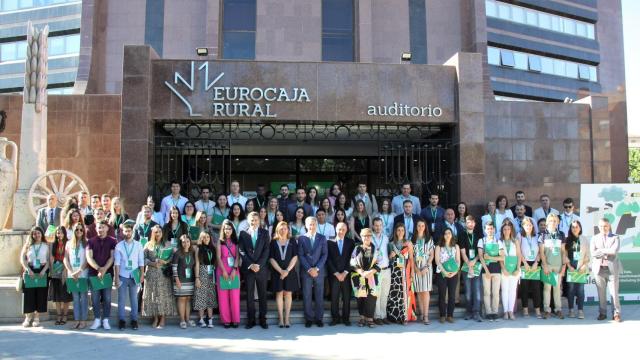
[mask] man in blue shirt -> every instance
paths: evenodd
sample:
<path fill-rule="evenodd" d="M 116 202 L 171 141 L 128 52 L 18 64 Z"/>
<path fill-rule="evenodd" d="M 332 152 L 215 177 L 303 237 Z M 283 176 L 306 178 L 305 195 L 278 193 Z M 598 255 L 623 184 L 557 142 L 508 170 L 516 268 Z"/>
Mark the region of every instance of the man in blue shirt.
<path fill-rule="evenodd" d="M 131 329 L 138 330 L 138 299 L 137 295 L 138 291 L 138 285 L 144 281 L 144 252 L 141 243 L 133 240 L 133 221 L 127 221 L 123 226 L 123 232 L 124 240 L 118 243 L 115 248 L 114 255 L 114 267 L 115 271 L 114 276 L 115 285 L 118 290 L 118 305 L 119 329 L 122 330 L 126 328 L 125 315 L 125 304 L 127 294 L 132 309 L 130 313 L 131 321 Z"/>
<path fill-rule="evenodd" d="M 415 196 L 411 195 L 411 183 L 403 183 L 401 190 L 401 194 L 394 197 L 392 201 L 392 209 L 395 214 L 401 214 L 403 211 L 403 205 L 406 200 L 411 200 L 413 207 L 413 214 L 419 215 L 421 207 L 419 198 Z"/>

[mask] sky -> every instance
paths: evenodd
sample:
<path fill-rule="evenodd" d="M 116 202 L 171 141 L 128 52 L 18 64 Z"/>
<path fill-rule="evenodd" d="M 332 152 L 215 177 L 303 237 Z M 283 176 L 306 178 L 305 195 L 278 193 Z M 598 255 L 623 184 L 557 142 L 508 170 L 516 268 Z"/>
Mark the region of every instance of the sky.
<path fill-rule="evenodd" d="M 623 30 L 625 53 L 625 73 L 627 89 L 626 98 L 627 96 L 628 129 L 629 135 L 640 136 L 640 69 L 637 67 L 640 62 L 640 0 L 622 0 Z"/>

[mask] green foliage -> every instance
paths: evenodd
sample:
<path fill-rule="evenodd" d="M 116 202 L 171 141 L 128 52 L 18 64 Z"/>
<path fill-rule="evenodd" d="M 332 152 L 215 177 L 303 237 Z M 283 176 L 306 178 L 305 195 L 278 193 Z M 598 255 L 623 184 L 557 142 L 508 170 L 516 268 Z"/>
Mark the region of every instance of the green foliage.
<path fill-rule="evenodd" d="M 640 148 L 633 148 L 629 150 L 629 167 L 630 183 L 640 183 Z"/>

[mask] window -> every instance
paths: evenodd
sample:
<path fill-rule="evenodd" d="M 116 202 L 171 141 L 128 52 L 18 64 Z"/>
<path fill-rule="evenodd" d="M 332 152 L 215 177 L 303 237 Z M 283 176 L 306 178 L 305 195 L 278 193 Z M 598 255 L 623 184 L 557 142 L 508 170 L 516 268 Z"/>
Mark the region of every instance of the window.
<path fill-rule="evenodd" d="M 255 44 L 256 22 L 256 0 L 223 0 L 223 29 L 222 33 L 223 41 L 222 57 L 226 59 L 245 59 L 250 60 L 255 59 Z"/>
<path fill-rule="evenodd" d="M 529 66 L 529 70 L 532 71 L 537 72 L 541 72 L 542 68 L 541 64 L 541 60 L 539 56 L 531 55 L 528 56 Z"/>
<path fill-rule="evenodd" d="M 519 70 L 558 76 L 575 79 L 597 82 L 597 69 L 595 66 L 554 58 L 505 49 L 489 46 L 487 47 L 488 63 L 491 65 L 507 67 Z"/>
<path fill-rule="evenodd" d="M 515 66 L 514 56 L 512 51 L 506 50 L 502 50 L 500 51 L 501 55 L 501 64 L 502 66 L 513 67 Z"/>
<path fill-rule="evenodd" d="M 80 3 L 82 0 L 0 0 L 0 12 L 6 12 L 27 9 L 31 8 L 48 6 L 69 3 Z"/>
<path fill-rule="evenodd" d="M 578 78 L 578 64 L 570 62 L 566 62 L 566 76 L 572 78 Z"/>
<path fill-rule="evenodd" d="M 495 18 L 545 29 L 591 39 L 595 39 L 595 29 L 594 24 L 548 13 L 509 3 L 491 0 L 485 0 L 486 16 Z"/>
<path fill-rule="evenodd" d="M 507 4 L 500 3 L 498 6 L 498 17 L 505 20 L 510 20 L 510 6 Z"/>
<path fill-rule="evenodd" d="M 528 70 L 528 58 L 527 54 L 518 52 L 514 52 L 514 58 L 515 68 L 517 69 L 524 70 Z"/>
<path fill-rule="evenodd" d="M 10 61 L 23 60 L 26 58 L 26 41 L 15 42 L 5 43 L 0 45 L 0 62 Z"/>
<path fill-rule="evenodd" d="M 540 27 L 544 29 L 551 30 L 551 16 L 547 14 L 543 13 L 540 13 L 538 17 L 538 23 Z"/>
<path fill-rule="evenodd" d="M 526 13 L 526 20 L 528 25 L 534 26 L 538 26 L 538 19 L 537 12 L 531 10 L 527 10 Z"/>
<path fill-rule="evenodd" d="M 512 21 L 524 24 L 525 22 L 525 18 L 524 9 L 520 7 L 516 7 L 512 8 Z"/>
<path fill-rule="evenodd" d="M 490 0 L 488 1 L 486 1 L 486 15 L 492 17 L 497 17 L 497 7 L 495 2 Z"/>
<path fill-rule="evenodd" d="M 499 66 L 501 65 L 500 56 L 500 50 L 496 48 L 492 47 L 488 47 L 487 51 L 488 53 L 488 63 L 492 65 L 496 65 Z"/>
<path fill-rule="evenodd" d="M 560 60 L 555 60 L 554 58 L 553 63 L 553 73 L 556 75 L 561 76 L 565 76 L 566 74 L 566 64 L 564 61 Z"/>
<path fill-rule="evenodd" d="M 547 74 L 554 74 L 554 68 L 553 61 L 551 58 L 543 57 L 541 59 L 541 72 Z"/>
<path fill-rule="evenodd" d="M 571 19 L 563 19 L 563 29 L 565 33 L 572 35 L 576 35 L 576 22 Z"/>
<path fill-rule="evenodd" d="M 582 80 L 589 80 L 590 78 L 590 71 L 589 66 L 585 65 L 579 65 L 578 69 L 579 71 L 579 79 Z"/>
<path fill-rule="evenodd" d="M 63 36 L 49 38 L 49 56 L 56 56 L 61 55 L 74 54 L 79 53 L 80 43 L 80 34 L 75 34 L 77 35 Z"/>
<path fill-rule="evenodd" d="M 322 61 L 355 61 L 354 40 L 354 7 L 353 0 L 322 0 Z"/>

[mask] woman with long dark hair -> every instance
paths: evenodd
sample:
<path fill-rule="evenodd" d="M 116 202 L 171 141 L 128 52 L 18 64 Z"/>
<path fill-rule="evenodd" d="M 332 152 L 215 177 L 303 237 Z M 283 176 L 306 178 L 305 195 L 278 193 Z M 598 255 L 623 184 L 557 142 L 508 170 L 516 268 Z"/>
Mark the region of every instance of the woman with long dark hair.
<path fill-rule="evenodd" d="M 66 282 L 66 278 L 64 275 L 64 266 L 65 250 L 68 240 L 67 236 L 68 232 L 64 226 L 60 226 L 56 229 L 54 241 L 51 246 L 50 264 L 51 264 L 50 278 L 48 300 L 55 303 L 57 317 L 55 325 L 65 325 L 67 319 L 69 304 L 73 299 L 72 295 L 67 291 Z M 73 217 L 74 212 L 79 219 L 75 224 L 83 225 L 78 222 L 82 220 L 79 210 L 73 209 L 68 214 L 67 218 Z"/>
<path fill-rule="evenodd" d="M 434 258 L 434 243 L 429 233 L 427 223 L 424 219 L 420 219 L 416 224 L 416 231 L 413 236 L 412 241 L 414 249 L 414 261 L 415 267 L 412 282 L 414 291 L 417 295 L 418 305 L 423 323 L 429 325 L 428 309 L 430 301 L 430 292 L 432 289 L 432 266 Z"/>
<path fill-rule="evenodd" d="M 438 298 L 440 317 L 440 323 L 448 322 L 453 324 L 453 313 L 455 305 L 455 289 L 457 284 L 460 265 L 460 250 L 455 238 L 450 228 L 446 228 L 435 249 L 436 277 L 438 284 Z M 447 300 L 445 303 L 445 296 Z M 453 264 L 454 266 L 448 265 Z"/>
<path fill-rule="evenodd" d="M 47 312 L 47 300 L 48 288 L 46 278 L 49 267 L 49 248 L 45 241 L 45 237 L 43 229 L 37 226 L 31 229 L 29 238 L 22 248 L 20 256 L 20 261 L 23 271 L 23 312 L 25 315 L 25 319 L 22 325 L 25 327 L 33 326 L 37 328 L 40 324 L 39 314 Z M 33 281 L 35 287 L 30 286 Z M 30 282 L 28 287 L 26 282 Z"/>
<path fill-rule="evenodd" d="M 240 264 L 240 256 L 238 248 L 238 239 L 233 225 L 230 220 L 225 220 L 222 224 L 220 232 L 220 237 L 217 242 L 216 247 L 217 264 L 216 271 L 216 279 L 220 319 L 225 328 L 233 327 L 237 328 L 240 321 L 240 272 L 239 268 Z M 238 288 L 222 289 L 221 285 L 222 279 L 229 283 L 237 277 Z"/>
<path fill-rule="evenodd" d="M 176 206 L 172 206 L 169 211 L 169 220 L 162 229 L 163 239 L 164 242 L 169 241 L 173 247 L 180 248 L 179 239 L 183 236 L 181 235 L 189 234 L 189 228 L 187 224 L 180 219 L 180 211 Z"/>
<path fill-rule="evenodd" d="M 201 231 L 197 240 L 197 256 L 199 265 L 195 283 L 196 287 L 193 304 L 193 309 L 199 311 L 199 320 L 198 325 L 203 328 L 213 328 L 213 308 L 217 307 L 217 299 L 215 285 L 215 279 L 214 268 L 217 261 L 217 256 L 215 252 L 215 245 L 209 232 Z M 206 310 L 208 319 L 206 322 L 204 316 Z"/>
<path fill-rule="evenodd" d="M 570 230 L 564 245 L 565 249 L 565 263 L 568 271 L 577 272 L 583 274 L 589 272 L 590 252 L 588 240 L 582 233 L 582 226 L 579 220 L 575 220 L 571 222 Z M 567 281 L 568 293 L 567 297 L 568 301 L 569 312 L 568 316 L 571 318 L 577 317 L 574 311 L 574 300 L 578 308 L 577 318 L 584 319 L 584 311 L 583 311 L 585 296 L 583 283 L 573 282 Z"/>
<path fill-rule="evenodd" d="M 414 267 L 414 250 L 411 241 L 405 239 L 405 234 L 406 230 L 403 223 L 398 223 L 395 227 L 393 237 L 389 244 L 389 258 L 391 262 L 390 267 L 392 267 L 390 291 L 387 306 L 387 313 L 390 321 L 405 325 L 410 321 L 416 320 L 415 315 L 415 299 L 412 287 L 412 275 Z"/>

